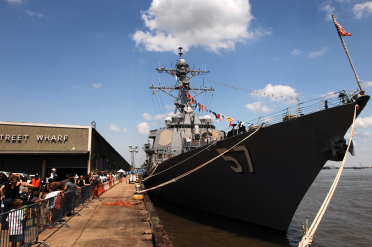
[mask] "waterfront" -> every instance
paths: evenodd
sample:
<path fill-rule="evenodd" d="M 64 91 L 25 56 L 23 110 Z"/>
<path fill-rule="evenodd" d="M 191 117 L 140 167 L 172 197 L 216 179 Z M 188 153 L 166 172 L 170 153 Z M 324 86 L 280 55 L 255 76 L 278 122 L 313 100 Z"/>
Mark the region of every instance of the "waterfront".
<path fill-rule="evenodd" d="M 154 204 L 169 237 L 175 247 L 192 246 L 271 246 L 297 246 L 303 235 L 300 224 L 305 221 L 306 215 L 310 215 L 310 223 L 318 211 L 338 171 L 332 168 L 331 170 L 322 170 L 305 196 L 294 216 L 287 234 L 239 221 L 226 218 L 171 204 L 160 200 L 153 200 Z M 314 243 L 310 246 L 370 246 L 372 239 L 370 232 L 372 231 L 372 199 L 370 195 L 372 191 L 372 169 L 349 169 L 344 171 L 330 205 L 314 237 Z M 229 198 L 221 198 L 221 200 L 229 200 Z M 234 205 L 231 205 L 231 210 L 234 210 Z"/>

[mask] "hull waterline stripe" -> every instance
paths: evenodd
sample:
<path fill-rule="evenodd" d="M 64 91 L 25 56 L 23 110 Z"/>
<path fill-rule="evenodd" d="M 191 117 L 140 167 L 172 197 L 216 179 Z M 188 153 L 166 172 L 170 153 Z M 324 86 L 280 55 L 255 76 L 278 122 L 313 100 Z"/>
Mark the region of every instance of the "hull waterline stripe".
<path fill-rule="evenodd" d="M 335 179 L 331 187 L 329 192 L 326 197 L 323 203 L 312 224 L 308 230 L 306 229 L 305 228 L 306 232 L 298 246 L 301 247 L 309 247 L 313 241 L 313 237 L 319 225 L 321 220 L 324 215 L 327 208 L 331 200 L 336 188 L 341 176 L 350 146 L 354 132 L 355 123 L 357 108 L 358 110 L 358 106 L 356 103 L 354 113 L 352 129 L 350 137 L 348 146 L 343 160 Z"/>
<path fill-rule="evenodd" d="M 175 178 L 163 183 L 145 190 L 143 190 L 136 193 L 145 193 L 145 192 L 159 188 L 169 184 L 175 182 L 180 179 L 190 174 L 203 167 L 222 156 L 226 153 L 228 152 L 235 147 L 249 138 L 259 130 L 262 126 L 262 124 L 258 126 L 258 127 L 255 131 L 240 141 L 230 148 L 218 155 L 212 159 L 193 169 Z"/>

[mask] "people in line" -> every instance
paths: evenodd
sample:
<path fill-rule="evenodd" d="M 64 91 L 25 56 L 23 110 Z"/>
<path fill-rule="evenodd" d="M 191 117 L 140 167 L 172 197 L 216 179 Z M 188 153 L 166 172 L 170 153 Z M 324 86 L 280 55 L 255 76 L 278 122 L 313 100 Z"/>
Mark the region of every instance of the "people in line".
<path fill-rule="evenodd" d="M 54 180 L 58 180 L 57 171 L 57 169 L 56 168 L 52 168 L 51 170 L 52 172 L 50 178 Z"/>
<path fill-rule="evenodd" d="M 48 219 L 46 226 L 49 229 L 53 229 L 52 223 L 55 221 L 58 216 L 58 210 L 60 210 L 56 207 L 57 205 L 58 196 L 61 194 L 61 191 L 57 190 L 53 190 L 53 187 L 49 187 L 49 192 L 46 196 L 44 200 L 46 201 L 47 217 L 47 221 Z"/>
<path fill-rule="evenodd" d="M 34 177 L 29 183 L 22 177 L 18 174 L 8 173 L 10 174 L 8 180 L 4 174 L 0 174 L 0 199 L 2 204 L 1 211 L 4 215 L 1 217 L 1 230 L 10 229 L 8 216 L 11 214 L 4 214 L 14 209 L 17 209 L 23 206 L 29 206 L 40 202 L 40 207 L 31 209 L 30 214 L 34 223 L 37 222 L 36 218 L 39 214 L 39 225 L 41 225 L 41 216 L 46 217 L 43 223 L 50 228 L 53 222 L 60 219 L 61 199 L 63 197 L 57 197 L 62 193 L 70 193 L 74 192 L 79 198 L 75 199 L 81 201 L 83 198 L 79 189 L 89 185 L 96 181 L 102 182 L 111 181 L 119 177 L 119 173 L 109 173 L 103 172 L 81 175 L 79 176 L 75 173 L 67 175 L 65 180 L 59 181 L 60 180 L 57 174 L 57 169 L 53 168 L 49 174 L 48 172 L 43 180 L 37 172 Z M 16 231 L 9 240 L 10 241 L 14 242 L 14 247 L 23 241 Z M 24 217 L 17 216 L 17 221 Z M 71 204 L 68 209 L 68 211 L 71 211 Z M 69 203 L 64 200 L 65 205 Z M 44 207 L 44 211 L 40 210 Z M 47 213 L 41 213 L 45 211 Z"/>
<path fill-rule="evenodd" d="M 79 180 L 78 178 L 77 184 L 80 188 L 81 187 L 85 186 L 85 180 L 83 175 L 80 175 Z"/>
<path fill-rule="evenodd" d="M 4 174 L 4 175 L 0 173 L 0 186 L 6 183 L 8 180 L 7 176 Z"/>
<path fill-rule="evenodd" d="M 76 190 L 80 188 L 80 187 L 76 185 L 75 180 L 75 178 L 74 177 L 70 177 L 69 180 L 69 182 L 67 182 L 64 188 L 64 190 L 66 193 L 75 191 Z"/>
<path fill-rule="evenodd" d="M 37 194 L 40 194 L 40 191 L 42 186 L 42 182 L 40 178 L 39 179 L 39 175 L 40 174 L 36 173 L 34 178 L 31 180 L 31 184 L 35 186 L 34 187 L 31 192 L 31 196 L 32 195 L 37 191 Z"/>
<path fill-rule="evenodd" d="M 34 186 L 31 184 L 27 184 L 27 182 L 21 182 L 20 180 L 20 176 L 18 175 L 13 174 L 9 176 L 9 181 L 0 187 L 0 195 L 2 200 L 2 204 L 4 205 L 2 208 L 1 213 L 6 213 L 13 209 L 13 201 L 17 199 L 21 199 L 21 195 L 20 191 L 22 191 L 21 187 L 24 186 L 33 188 Z M 2 216 L 1 228 L 4 229 L 8 229 L 8 225 L 6 221 L 6 215 Z"/>
<path fill-rule="evenodd" d="M 84 185 L 87 186 L 85 185 L 90 185 L 93 181 L 95 179 L 91 178 L 91 174 L 88 174 L 84 176 Z"/>

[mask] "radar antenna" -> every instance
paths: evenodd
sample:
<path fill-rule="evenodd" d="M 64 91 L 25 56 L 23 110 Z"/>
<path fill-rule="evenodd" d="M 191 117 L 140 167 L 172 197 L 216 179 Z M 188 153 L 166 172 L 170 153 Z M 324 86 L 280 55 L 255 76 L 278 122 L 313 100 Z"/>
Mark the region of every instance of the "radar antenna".
<path fill-rule="evenodd" d="M 167 73 L 173 77 L 175 77 L 182 86 L 176 85 L 173 87 L 156 87 L 152 85 L 149 89 L 156 90 L 160 90 L 169 95 L 175 98 L 175 107 L 176 105 L 175 113 L 179 109 L 181 113 L 183 111 L 183 107 L 187 105 L 188 99 L 183 90 L 192 91 L 197 94 L 193 96 L 195 97 L 200 94 L 207 91 L 216 91 L 212 88 L 194 88 L 190 87 L 190 79 L 197 75 L 204 75 L 210 72 L 206 70 L 200 70 L 190 69 L 189 66 L 182 57 L 183 53 L 182 52 L 183 47 L 179 47 L 179 61 L 176 62 L 175 68 L 167 69 L 163 66 L 156 69 L 159 73 Z M 174 90 L 179 90 L 177 97 L 170 94 Z"/>

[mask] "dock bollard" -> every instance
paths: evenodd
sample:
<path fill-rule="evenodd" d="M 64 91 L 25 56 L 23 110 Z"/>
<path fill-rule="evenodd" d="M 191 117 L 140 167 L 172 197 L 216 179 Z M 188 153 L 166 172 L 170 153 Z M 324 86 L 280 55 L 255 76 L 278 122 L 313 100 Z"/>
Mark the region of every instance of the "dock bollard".
<path fill-rule="evenodd" d="M 141 191 L 141 187 L 140 183 L 135 183 L 135 192 L 133 196 L 133 199 L 136 200 L 143 200 L 143 194 L 141 194 L 137 193 Z"/>
<path fill-rule="evenodd" d="M 142 191 L 141 190 L 141 186 L 138 182 L 137 184 L 136 182 L 135 187 L 136 192 Z"/>
<path fill-rule="evenodd" d="M 134 193 L 133 198 L 135 200 L 143 200 L 143 194 Z"/>

